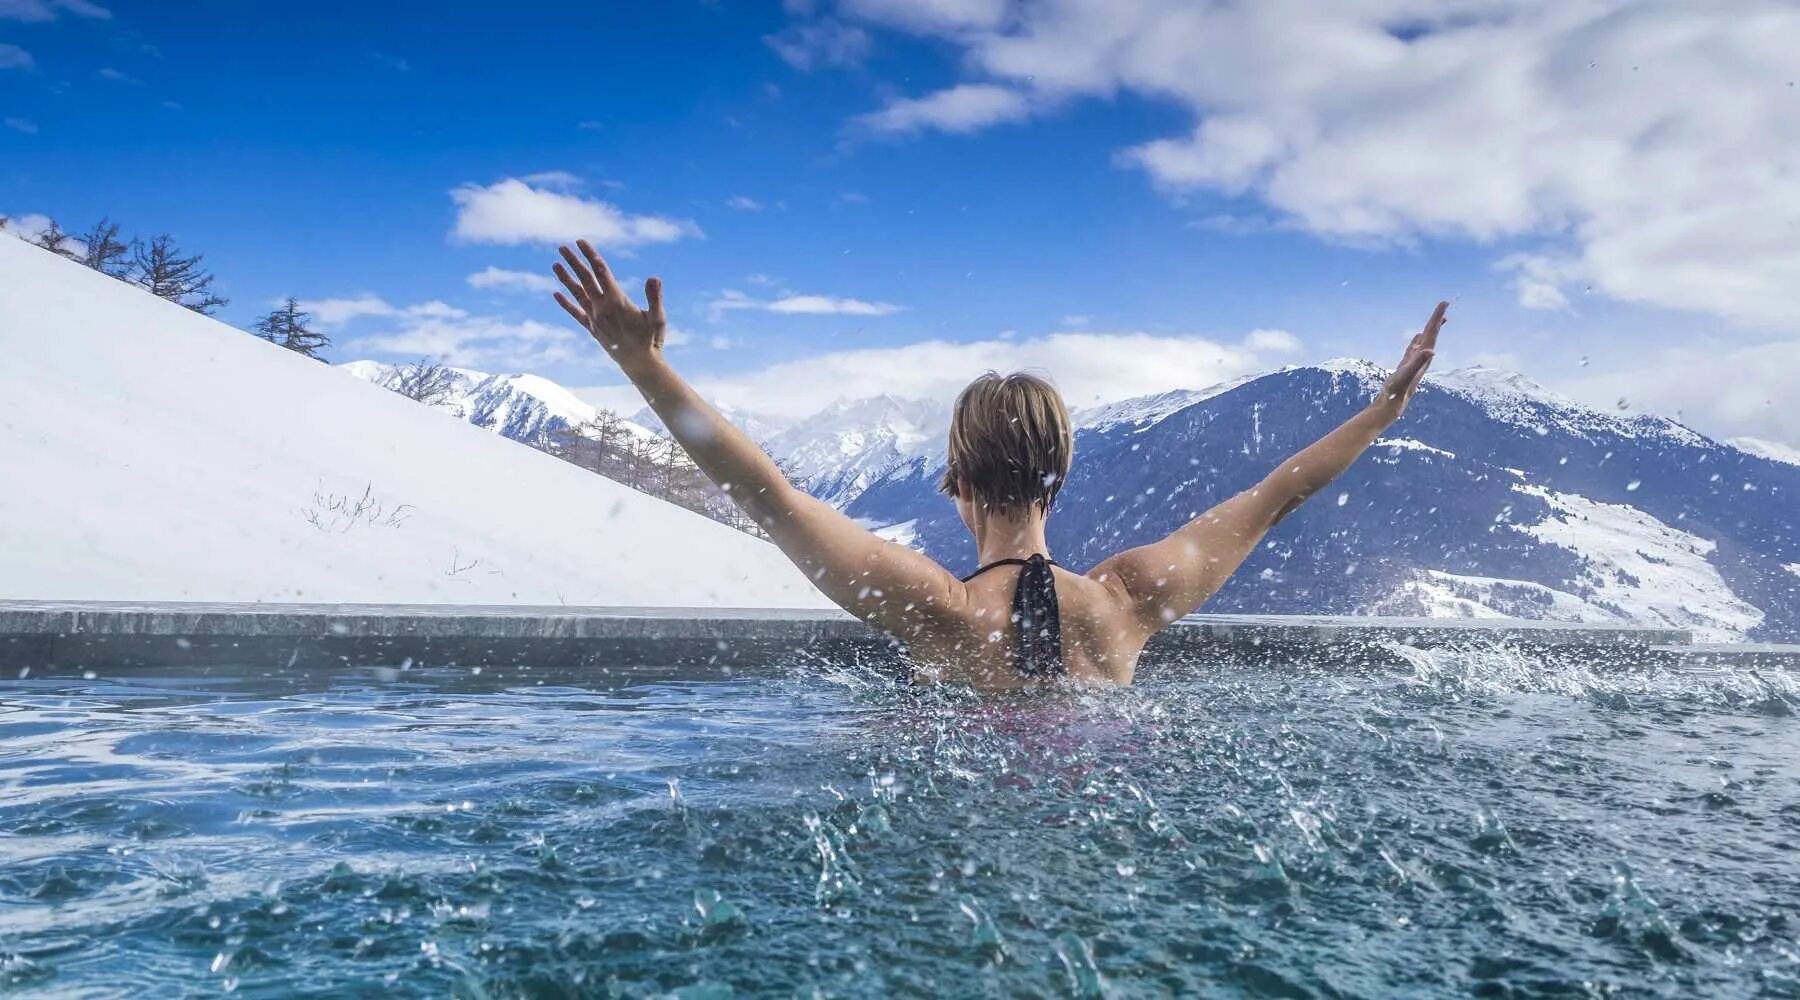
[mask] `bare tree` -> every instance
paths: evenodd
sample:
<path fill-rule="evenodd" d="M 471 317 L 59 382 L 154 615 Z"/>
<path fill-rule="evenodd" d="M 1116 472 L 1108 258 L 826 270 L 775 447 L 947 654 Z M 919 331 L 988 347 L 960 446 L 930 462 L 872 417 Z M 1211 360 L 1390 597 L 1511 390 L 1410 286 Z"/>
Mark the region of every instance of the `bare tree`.
<path fill-rule="evenodd" d="M 50 220 L 48 226 L 38 234 L 34 241 L 37 245 L 58 255 L 71 259 L 80 259 L 71 244 L 72 238 L 55 220 Z"/>
<path fill-rule="evenodd" d="M 455 371 L 442 364 L 427 358 L 410 363 L 396 370 L 385 383 L 387 388 L 415 401 L 434 406 L 445 404 L 456 396 L 459 378 Z"/>
<path fill-rule="evenodd" d="M 289 296 L 279 307 L 258 319 L 253 328 L 258 336 L 287 349 L 317 360 L 323 360 L 317 352 L 330 344 L 330 339 L 325 335 L 313 330 L 308 325 L 311 315 L 300 309 L 296 297 Z"/>
<path fill-rule="evenodd" d="M 128 279 L 158 296 L 180 304 L 198 313 L 208 315 L 229 301 L 210 291 L 215 276 L 201 268 L 202 255 L 182 256 L 168 234 L 153 236 L 147 243 L 134 241 L 132 248 L 133 256 L 128 272 Z"/>
<path fill-rule="evenodd" d="M 116 278 L 126 278 L 130 263 L 127 257 L 130 247 L 119 239 L 120 227 L 104 217 L 78 238 L 85 248 L 79 259 L 82 263 L 95 270 Z"/>

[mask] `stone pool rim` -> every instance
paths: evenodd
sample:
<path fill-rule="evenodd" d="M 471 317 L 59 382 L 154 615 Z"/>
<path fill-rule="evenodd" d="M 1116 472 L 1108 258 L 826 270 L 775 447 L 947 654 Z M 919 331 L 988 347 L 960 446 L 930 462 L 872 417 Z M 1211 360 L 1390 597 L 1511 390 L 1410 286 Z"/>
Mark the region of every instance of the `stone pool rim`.
<path fill-rule="evenodd" d="M 835 609 L 791 609 L 419 604 L 344 604 L 0 600 L 0 668 L 77 668 L 97 671 L 192 666 L 377 666 L 411 662 L 442 665 L 583 663 L 634 669 L 674 664 L 704 667 L 700 675 L 740 675 L 791 657 L 796 648 L 869 660 L 893 660 L 892 644 L 870 627 Z M 1147 647 L 1141 669 L 1148 671 L 1179 659 L 1286 655 L 1303 648 L 1361 659 L 1391 659 L 1394 644 L 1423 648 L 1485 645 L 1612 661 L 1680 660 L 1684 649 L 1705 650 L 1711 663 L 1728 662 L 1731 647 L 1695 646 L 1689 630 L 1671 627 L 1515 620 L 1196 614 L 1171 625 Z M 1800 663 L 1800 647 L 1757 645 L 1741 650 L 1774 664 Z"/>

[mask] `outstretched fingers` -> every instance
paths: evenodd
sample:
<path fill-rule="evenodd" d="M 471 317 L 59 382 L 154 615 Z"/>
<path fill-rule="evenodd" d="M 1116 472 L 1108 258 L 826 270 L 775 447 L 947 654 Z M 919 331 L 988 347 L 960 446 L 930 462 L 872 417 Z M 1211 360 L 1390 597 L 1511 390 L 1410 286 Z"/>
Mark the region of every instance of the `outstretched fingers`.
<path fill-rule="evenodd" d="M 569 293 L 571 297 L 585 309 L 591 308 L 592 302 L 580 283 L 576 281 L 559 262 L 553 266 L 553 272 Z"/>
<path fill-rule="evenodd" d="M 1448 301 L 1440 301 L 1421 334 L 1419 342 L 1425 349 L 1435 349 L 1439 331 L 1445 322 L 1448 305 Z"/>
<path fill-rule="evenodd" d="M 585 329 L 592 330 L 588 315 L 561 292 L 557 292 L 553 294 L 557 303 L 566 311 Z"/>
<path fill-rule="evenodd" d="M 568 274 L 572 273 L 579 282 L 578 286 L 572 286 L 571 290 L 577 292 L 578 299 L 591 311 L 598 306 L 605 293 L 597 279 L 568 246 L 564 245 L 559 247 L 559 253 L 567 265 L 567 272 L 559 272 L 559 276 L 567 286 L 570 280 Z"/>
<path fill-rule="evenodd" d="M 623 300 L 624 295 L 603 258 L 597 253 L 589 242 L 584 239 L 577 241 L 577 245 L 587 260 L 604 294 Z"/>

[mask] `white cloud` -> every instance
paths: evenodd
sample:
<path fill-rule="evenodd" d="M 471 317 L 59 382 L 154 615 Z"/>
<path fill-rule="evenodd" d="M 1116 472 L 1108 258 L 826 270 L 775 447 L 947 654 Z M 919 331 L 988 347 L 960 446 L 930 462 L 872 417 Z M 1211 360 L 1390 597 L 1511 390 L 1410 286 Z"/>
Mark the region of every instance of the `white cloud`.
<path fill-rule="evenodd" d="M 1714 437 L 1753 436 L 1800 448 L 1800 406 L 1796 406 L 1794 388 L 1800 385 L 1800 339 L 1783 339 L 1758 343 L 1732 338 L 1638 354 L 1629 362 L 1555 386 L 1569 395 L 1611 410 L 1623 399 L 1627 410 L 1674 416 Z"/>
<path fill-rule="evenodd" d="M 725 204 L 731 208 L 742 211 L 761 211 L 765 206 L 760 202 L 745 195 L 733 195 L 726 200 Z"/>
<path fill-rule="evenodd" d="M 298 304 L 303 311 L 310 313 L 318 326 L 327 329 L 339 327 L 363 317 L 454 319 L 467 318 L 467 312 L 438 300 L 433 300 L 405 307 L 397 307 L 378 296 L 365 293 L 356 296 L 307 300 L 301 300 Z"/>
<path fill-rule="evenodd" d="M 560 283 L 550 274 L 502 269 L 491 265 L 481 271 L 467 275 L 466 282 L 472 287 L 480 289 L 540 293 L 553 292 L 560 288 Z"/>
<path fill-rule="evenodd" d="M 11 69 L 20 69 L 29 70 L 35 67 L 35 61 L 29 52 L 15 45 L 0 43 L 0 70 Z"/>
<path fill-rule="evenodd" d="M 1181 0 L 1025 0 L 998 20 L 889 16 L 885 21 L 956 45 L 975 87 L 989 88 L 985 112 L 954 114 L 940 105 L 889 107 L 860 120 L 897 134 L 950 124 L 965 131 L 1046 111 L 1055 103 L 1127 92 L 1184 105 L 1196 120 L 1192 131 L 1123 150 L 1120 157 L 1171 190 L 1197 189 L 1260 200 L 1284 225 L 1351 243 L 1437 239 L 1544 242 L 1601 295 L 1651 306 L 1702 311 L 1738 322 L 1790 330 L 1800 328 L 1800 183 L 1800 131 L 1792 53 L 1800 49 L 1800 7 L 1784 0 L 1725 0 L 1704 4 L 1617 2 L 1613 0 L 1387 0 L 1198 4 Z M 1567 297 L 1552 283 L 1519 272 L 1515 290 L 1534 307 L 1561 308 Z"/>
<path fill-rule="evenodd" d="M 709 303 L 709 312 L 715 318 L 729 311 L 750 310 L 792 315 L 830 315 L 885 316 L 901 311 L 904 307 L 891 303 L 813 294 L 786 294 L 774 299 L 756 299 L 734 290 L 726 290 Z"/>
<path fill-rule="evenodd" d="M 795 69 L 807 71 L 823 67 L 845 67 L 857 65 L 868 54 L 871 39 L 863 29 L 831 19 L 792 25 L 778 33 L 765 36 L 763 40 L 776 54 Z"/>
<path fill-rule="evenodd" d="M 1578 278 L 1580 269 L 1572 262 L 1566 259 L 1537 254 L 1516 253 L 1505 256 L 1494 265 L 1496 270 L 1512 274 L 1511 285 L 1521 306 L 1528 309 L 1552 311 L 1574 314 L 1574 310 L 1562 288 L 1563 285 Z"/>
<path fill-rule="evenodd" d="M 39 130 L 37 124 L 29 119 L 18 117 L 7 117 L 2 121 L 6 127 L 24 134 L 36 134 Z"/>
<path fill-rule="evenodd" d="M 1076 328 L 1088 326 L 1093 320 L 1093 316 L 1088 314 L 1073 314 L 1062 317 L 1060 322 L 1063 326 Z"/>
<path fill-rule="evenodd" d="M 13 20 L 29 22 L 45 22 L 54 20 L 62 13 L 69 13 L 81 17 L 93 19 L 109 19 L 113 16 L 109 10 L 87 0 L 0 0 L 0 20 Z"/>
<path fill-rule="evenodd" d="M 97 71 L 97 75 L 108 81 L 133 86 L 140 85 L 141 81 L 130 75 L 113 67 L 103 67 Z"/>
<path fill-rule="evenodd" d="M 582 182 L 578 176 L 570 172 L 561 170 L 550 170 L 537 172 L 525 175 L 520 179 L 527 183 L 541 187 L 565 189 L 571 189 L 580 187 Z"/>
<path fill-rule="evenodd" d="M 921 31 L 951 31 L 973 28 L 994 28 L 1001 24 L 1007 12 L 1008 0 L 844 0 L 843 6 L 846 11 L 856 16 Z"/>
<path fill-rule="evenodd" d="M 508 178 L 487 186 L 466 184 L 450 192 L 458 210 L 451 238 L 456 242 L 506 244 L 550 244 L 584 238 L 602 247 L 618 250 L 650 243 L 665 243 L 702 234 L 693 222 L 657 216 L 627 214 L 611 203 L 549 188 L 562 185 L 567 175 L 551 174 L 552 183 L 535 186 L 524 178 Z"/>
<path fill-rule="evenodd" d="M 490 316 L 447 315 L 407 316 L 395 330 L 357 338 L 349 345 L 353 351 L 391 355 L 404 358 L 433 357 L 449 365 L 487 370 L 519 371 L 582 359 L 597 348 L 572 324 L 553 325 L 534 320 L 512 321 Z"/>
<path fill-rule="evenodd" d="M 35 242 L 40 235 L 53 223 L 50 217 L 41 213 L 29 213 L 21 216 L 9 217 L 5 228 L 0 233 Z"/>
<path fill-rule="evenodd" d="M 1243 342 L 1245 347 L 1252 351 L 1283 355 L 1294 354 L 1302 351 L 1303 345 L 1299 338 L 1287 331 L 1275 329 L 1256 329 L 1247 334 Z"/>
<path fill-rule="evenodd" d="M 997 123 L 1023 119 L 1032 113 L 1031 102 L 1019 91 L 989 84 L 961 84 L 918 98 L 898 98 L 879 110 L 858 116 L 853 123 L 864 130 L 885 135 L 908 135 L 934 128 L 949 133 L 969 133 Z"/>
<path fill-rule="evenodd" d="M 1247 343 L 1229 344 L 1206 338 L 1132 333 L 1081 333 L 1059 333 L 1035 339 L 1001 339 L 956 343 L 940 341 L 823 354 L 737 374 L 695 378 L 696 385 L 712 399 L 779 418 L 811 415 L 837 398 L 857 398 L 884 393 L 949 401 L 973 378 L 986 371 L 1036 370 L 1050 375 L 1072 406 L 1079 407 L 1177 388 L 1203 387 L 1271 367 L 1275 362 Z"/>

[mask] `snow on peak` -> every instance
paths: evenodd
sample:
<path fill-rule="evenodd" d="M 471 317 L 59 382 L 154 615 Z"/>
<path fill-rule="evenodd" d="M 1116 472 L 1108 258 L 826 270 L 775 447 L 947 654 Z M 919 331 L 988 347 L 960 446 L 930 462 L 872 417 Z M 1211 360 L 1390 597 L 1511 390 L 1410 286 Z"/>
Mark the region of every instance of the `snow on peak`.
<path fill-rule="evenodd" d="M 433 404 L 468 422 L 514 440 L 540 446 L 559 430 L 577 427 L 595 418 L 599 410 L 554 381 L 534 374 L 493 374 L 469 369 L 446 368 L 451 375 L 447 393 Z M 338 369 L 388 389 L 397 388 L 407 366 L 361 360 L 339 364 Z M 625 431 L 643 436 L 655 436 L 653 432 L 629 421 L 621 421 Z"/>
<path fill-rule="evenodd" d="M 1480 365 L 1471 365 L 1427 378 L 1434 383 L 1445 388 L 1457 389 L 1472 394 L 1524 396 L 1563 406 L 1577 406 L 1574 401 L 1559 395 L 1522 373 Z"/>
<path fill-rule="evenodd" d="M 1520 373 L 1478 365 L 1455 370 L 1439 375 L 1428 375 L 1424 384 L 1461 396 L 1504 423 L 1544 433 L 1556 428 L 1584 437 L 1593 432 L 1606 432 L 1633 438 L 1663 438 L 1687 445 L 1706 446 L 1711 441 L 1677 421 L 1649 414 L 1615 414 L 1562 395 Z"/>
<path fill-rule="evenodd" d="M 1103 431 L 1125 424 L 1130 424 L 1142 427 L 1154 424 L 1194 404 L 1223 393 L 1247 382 L 1251 378 L 1244 378 L 1202 389 L 1179 389 L 1137 397 L 1084 409 L 1072 414 L 1072 421 L 1078 429 Z"/>
<path fill-rule="evenodd" d="M 950 412 L 941 402 L 882 395 L 855 400 L 839 399 L 818 413 L 773 436 L 767 445 L 781 461 L 788 474 L 816 495 L 833 503 L 845 503 L 887 472 L 918 457 L 943 452 Z"/>

